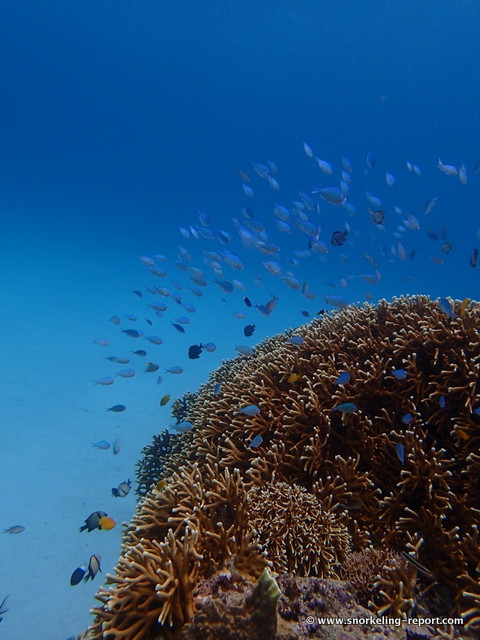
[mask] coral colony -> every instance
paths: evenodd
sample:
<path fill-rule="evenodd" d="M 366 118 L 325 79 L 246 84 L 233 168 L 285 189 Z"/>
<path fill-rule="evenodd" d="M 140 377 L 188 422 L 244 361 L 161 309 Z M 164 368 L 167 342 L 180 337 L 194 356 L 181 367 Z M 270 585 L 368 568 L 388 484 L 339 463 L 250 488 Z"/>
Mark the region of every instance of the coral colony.
<path fill-rule="evenodd" d="M 342 309 L 257 345 L 251 354 L 224 363 L 197 392 L 176 405 L 179 419 L 194 426 L 186 433 L 156 436 L 139 465 L 142 500 L 124 536 L 121 556 L 114 573 L 96 596 L 101 604 L 93 610 L 96 620 L 83 636 L 91 640 L 163 640 L 205 638 L 282 638 L 327 637 L 305 626 L 305 617 L 348 603 L 367 614 L 398 616 L 423 615 L 461 616 L 466 624 L 461 632 L 472 639 L 480 626 L 479 533 L 480 515 L 480 391 L 477 372 L 480 359 L 480 305 L 412 296 Z M 406 631 L 390 631 L 389 638 L 456 638 L 453 627 Z M 352 628 L 350 638 L 361 632 Z"/>

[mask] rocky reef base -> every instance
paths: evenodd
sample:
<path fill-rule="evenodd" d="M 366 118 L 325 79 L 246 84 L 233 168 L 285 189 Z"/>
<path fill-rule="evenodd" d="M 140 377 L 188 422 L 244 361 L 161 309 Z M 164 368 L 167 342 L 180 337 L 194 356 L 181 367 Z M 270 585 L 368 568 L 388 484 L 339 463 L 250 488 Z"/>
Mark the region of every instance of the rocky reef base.
<path fill-rule="evenodd" d="M 341 580 L 294 577 L 290 575 L 279 577 L 277 581 L 270 577 L 262 579 L 255 586 L 239 575 L 221 574 L 201 583 L 194 594 L 198 609 L 191 621 L 182 628 L 179 640 L 298 640 L 308 639 L 329 640 L 364 640 L 369 637 L 378 640 L 432 640 L 436 638 L 460 638 L 453 629 L 442 631 L 434 625 L 413 625 L 396 623 L 390 618 L 390 624 L 379 624 L 371 621 L 377 617 L 357 602 L 349 584 Z M 328 624 L 320 618 L 341 618 L 345 624 Z M 427 612 L 421 612 L 423 617 L 427 616 Z"/>

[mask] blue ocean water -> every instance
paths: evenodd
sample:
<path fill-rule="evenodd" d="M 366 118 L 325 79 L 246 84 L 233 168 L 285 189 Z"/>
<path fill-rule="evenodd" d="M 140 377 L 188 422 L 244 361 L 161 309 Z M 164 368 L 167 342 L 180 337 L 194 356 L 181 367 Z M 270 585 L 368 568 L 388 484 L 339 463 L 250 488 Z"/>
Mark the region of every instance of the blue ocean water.
<path fill-rule="evenodd" d="M 0 408 L 0 527 L 26 526 L 21 534 L 1 535 L 0 602 L 8 595 L 0 637 L 62 640 L 85 627 L 102 574 L 89 583 L 70 587 L 70 573 L 95 553 L 102 556 L 103 575 L 112 570 L 119 552 L 121 521 L 129 521 L 135 505 L 133 493 L 122 499 L 112 498 L 111 488 L 134 476 L 134 464 L 153 434 L 173 423 L 169 406 L 159 407 L 159 399 L 168 392 L 174 398 L 196 389 L 222 360 L 236 356 L 235 345 L 254 345 L 259 339 L 301 324 L 328 306 L 325 295 L 343 296 L 349 304 L 410 293 L 477 299 L 478 269 L 469 265 L 473 250 L 479 247 L 479 83 L 478 75 L 480 6 L 474 1 L 288 1 L 60 0 L 4 0 L 0 20 L 0 162 L 2 393 Z M 317 188 L 339 185 L 342 153 L 350 159 L 353 168 L 347 200 L 355 206 L 355 215 L 314 195 L 315 211 L 294 203 Z M 224 280 L 240 279 L 246 290 L 226 293 L 211 281 L 217 277 L 204 260 L 204 251 L 231 252 L 241 258 L 245 269 L 235 270 L 223 262 Z M 186 265 L 204 270 L 208 283 L 200 299 L 189 290 L 191 273 L 175 266 L 180 245 L 192 255 Z M 86 517 L 95 510 L 107 511 L 118 523 L 114 531 L 77 532 Z M 316 295 L 312 300 L 268 272 L 261 262 L 273 260 Z M 230 245 L 192 235 L 200 226 L 198 210 L 209 214 L 214 235 L 220 228 L 232 234 Z M 108 318 L 118 314 L 122 326 L 162 337 L 162 346 L 126 337 Z M 318 228 L 328 254 L 309 249 L 309 235 L 298 226 L 306 218 Z M 254 231 L 256 246 L 244 247 L 234 226 L 251 229 L 252 217 L 263 224 L 267 236 Z M 154 277 L 138 257 L 165 254 L 166 278 Z M 191 313 L 170 299 L 147 293 L 153 286 L 166 287 L 197 308 Z M 278 192 L 251 165 L 269 161 L 277 166 Z M 283 233 L 275 226 L 275 202 L 289 208 L 291 233 Z M 191 361 L 187 355 L 188 345 L 214 341 L 218 350 Z M 366 191 L 380 200 L 386 221 L 380 226 L 372 223 Z M 278 295 L 277 307 L 267 318 L 243 302 L 244 295 L 260 305 Z M 91 447 L 91 442 L 118 438 L 124 443 L 119 455 Z M 468 182 L 438 170 L 438 159 L 467 170 Z M 329 176 L 304 152 L 304 141 L 333 168 Z M 163 318 L 157 317 L 147 303 L 160 300 L 169 304 Z M 331 234 L 350 228 L 343 247 L 331 246 Z M 181 315 L 190 317 L 184 336 L 169 324 Z M 271 257 L 258 251 L 262 238 L 280 249 Z M 157 385 L 157 373 L 143 373 L 148 360 L 159 364 L 163 382 Z M 115 376 L 126 366 L 136 369 L 133 380 Z M 93 382 L 111 374 L 116 382 L 107 388 Z M 128 366 L 107 361 L 109 355 L 131 358 Z M 257 328 L 251 339 L 243 336 L 243 326 L 253 323 Z M 118 402 L 128 406 L 123 414 L 105 411 Z M 366 167 L 367 149 L 375 153 L 375 167 Z M 179 376 L 163 371 L 176 364 L 185 370 Z M 149 352 L 143 361 L 130 352 L 142 348 Z M 430 214 L 423 214 L 426 202 L 438 198 Z M 397 178 L 393 187 L 386 185 L 386 171 Z M 421 176 L 407 169 L 407 160 L 421 170 Z M 241 183 L 253 188 L 253 197 L 246 196 Z M 179 226 L 191 231 L 189 240 L 180 234 Z"/>

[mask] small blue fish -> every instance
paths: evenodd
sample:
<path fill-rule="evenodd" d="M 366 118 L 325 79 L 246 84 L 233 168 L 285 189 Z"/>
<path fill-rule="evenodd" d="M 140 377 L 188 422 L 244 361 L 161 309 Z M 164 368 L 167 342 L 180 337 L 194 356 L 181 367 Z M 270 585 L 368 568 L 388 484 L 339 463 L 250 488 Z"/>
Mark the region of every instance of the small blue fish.
<path fill-rule="evenodd" d="M 123 369 L 117 373 L 117 377 L 118 376 L 125 378 L 131 378 L 135 376 L 135 370 L 131 369 Z"/>
<path fill-rule="evenodd" d="M 109 341 L 106 339 L 96 339 L 92 341 L 100 346 L 109 346 Z"/>
<path fill-rule="evenodd" d="M 253 350 L 251 347 L 242 345 L 237 345 L 236 347 L 235 345 L 235 350 L 241 355 L 249 356 L 253 354 Z"/>
<path fill-rule="evenodd" d="M 184 328 L 181 324 L 175 323 L 171 323 L 174 328 L 180 333 L 185 333 L 185 329 Z"/>
<path fill-rule="evenodd" d="M 157 383 L 158 385 L 162 384 L 163 380 L 162 376 L 158 376 L 157 379 Z"/>
<path fill-rule="evenodd" d="M 216 383 L 214 387 L 214 393 L 215 395 L 219 395 L 221 392 L 221 385 L 220 383 Z"/>
<path fill-rule="evenodd" d="M 234 288 L 232 284 L 230 282 L 222 280 L 222 281 L 216 279 L 212 281 L 214 282 L 219 285 L 219 286 L 224 292 L 228 293 L 232 293 Z"/>
<path fill-rule="evenodd" d="M 122 447 L 122 439 L 121 441 L 120 437 L 116 437 L 113 443 L 113 445 L 112 450 L 114 455 L 118 455 Z"/>
<path fill-rule="evenodd" d="M 160 278 L 164 278 L 167 275 L 165 270 L 158 268 L 149 268 L 148 271 L 153 275 Z"/>
<path fill-rule="evenodd" d="M 343 192 L 339 187 L 332 186 L 313 190 L 312 194 L 318 195 L 327 202 L 335 206 L 341 206 L 345 202 L 346 198 L 345 194 Z"/>
<path fill-rule="evenodd" d="M 396 181 L 396 179 L 394 175 L 387 171 L 385 177 L 386 182 L 389 187 L 393 187 L 395 185 Z"/>
<path fill-rule="evenodd" d="M 304 342 L 304 340 L 302 336 L 296 335 L 298 336 L 294 336 L 288 339 L 287 342 L 293 345 L 302 345 Z"/>
<path fill-rule="evenodd" d="M 469 262 L 470 266 L 473 268 L 475 268 L 477 266 L 479 251 L 477 248 L 474 248 L 470 257 Z"/>
<path fill-rule="evenodd" d="M 122 404 L 117 404 L 107 409 L 107 411 L 116 412 L 122 412 L 126 410 L 126 406 Z"/>
<path fill-rule="evenodd" d="M 26 527 L 22 525 L 14 525 L 8 528 L 4 529 L 3 528 L 3 532 L 9 534 L 19 534 L 25 531 Z"/>
<path fill-rule="evenodd" d="M 244 415 L 250 416 L 250 417 L 258 415 L 260 412 L 260 408 L 256 405 L 247 405 L 249 406 L 242 407 L 235 415 L 243 414 Z"/>
<path fill-rule="evenodd" d="M 392 370 L 392 375 L 398 380 L 403 380 L 407 378 L 408 377 L 408 373 L 403 369 L 395 369 L 397 370 Z"/>
<path fill-rule="evenodd" d="M 132 353 L 141 357 L 145 357 L 147 354 L 148 353 L 144 350 L 141 349 L 137 350 L 132 352 Z"/>
<path fill-rule="evenodd" d="M 369 169 L 373 169 L 376 163 L 376 157 L 374 152 L 370 150 L 367 150 L 366 157 L 366 164 Z"/>
<path fill-rule="evenodd" d="M 182 373 L 183 372 L 183 368 L 179 366 L 173 366 L 165 370 L 166 372 L 177 375 Z"/>
<path fill-rule="evenodd" d="M 149 303 L 151 304 L 147 305 L 155 311 L 163 312 L 167 310 L 169 308 L 168 307 L 165 303 L 159 302 L 155 302 L 157 303 Z"/>
<path fill-rule="evenodd" d="M 193 424 L 188 421 L 184 421 L 173 425 L 173 428 L 177 431 L 181 433 L 185 433 L 193 429 Z"/>
<path fill-rule="evenodd" d="M 6 601 L 8 597 L 8 595 L 7 595 L 0 604 L 0 616 L 10 610 L 5 607 L 5 605 Z M 0 617 L 0 623 L 3 619 L 3 617 Z"/>
<path fill-rule="evenodd" d="M 454 308 L 451 302 L 446 298 L 440 298 L 438 304 L 442 311 L 446 314 L 449 319 L 453 319 L 457 318 L 457 314 L 454 312 Z"/>
<path fill-rule="evenodd" d="M 446 400 L 444 396 L 440 396 L 439 401 L 440 406 L 443 410 L 446 406 Z"/>
<path fill-rule="evenodd" d="M 204 344 L 204 349 L 208 352 L 214 352 L 217 348 L 215 344 L 210 342 Z"/>
<path fill-rule="evenodd" d="M 433 197 L 428 200 L 427 201 L 424 206 L 424 214 L 427 215 L 431 212 L 435 205 L 438 199 L 438 197 Z"/>
<path fill-rule="evenodd" d="M 405 413 L 407 414 L 403 415 L 401 419 L 404 424 L 408 425 L 413 419 L 413 415 L 410 413 Z"/>
<path fill-rule="evenodd" d="M 337 411 L 348 414 L 357 411 L 357 407 L 354 403 L 348 402 L 346 402 L 333 407 L 332 411 Z"/>
<path fill-rule="evenodd" d="M 110 385 L 114 383 L 114 379 L 115 378 L 107 376 L 109 377 L 104 377 L 96 381 L 95 384 L 98 385 L 106 386 Z"/>
<path fill-rule="evenodd" d="M 110 448 L 110 444 L 108 441 L 102 440 L 103 441 L 94 442 L 93 441 L 92 446 L 103 450 L 106 450 Z"/>
<path fill-rule="evenodd" d="M 87 573 L 87 571 L 85 567 L 77 567 L 72 574 L 70 580 L 70 585 L 73 586 L 77 585 L 83 580 L 84 580 Z"/>
<path fill-rule="evenodd" d="M 256 435 L 252 440 L 249 445 L 250 450 L 251 449 L 255 449 L 259 447 L 262 443 L 263 441 L 263 437 L 260 435 Z"/>
<path fill-rule="evenodd" d="M 349 373 L 347 372 L 342 372 L 338 377 L 333 384 L 336 385 L 343 385 L 347 384 L 350 380 L 351 378 Z"/>
<path fill-rule="evenodd" d="M 143 336 L 143 332 L 138 330 L 132 329 L 122 329 L 121 331 L 130 337 L 135 338 L 137 338 Z"/>
<path fill-rule="evenodd" d="M 403 466 L 404 464 L 404 447 L 401 443 L 397 443 L 396 446 L 396 453 L 397 457 Z"/>
<path fill-rule="evenodd" d="M 325 302 L 337 308 L 342 309 L 347 307 L 349 303 L 348 302 L 343 296 L 335 295 L 330 295 L 328 294 L 324 296 L 324 298 Z"/>

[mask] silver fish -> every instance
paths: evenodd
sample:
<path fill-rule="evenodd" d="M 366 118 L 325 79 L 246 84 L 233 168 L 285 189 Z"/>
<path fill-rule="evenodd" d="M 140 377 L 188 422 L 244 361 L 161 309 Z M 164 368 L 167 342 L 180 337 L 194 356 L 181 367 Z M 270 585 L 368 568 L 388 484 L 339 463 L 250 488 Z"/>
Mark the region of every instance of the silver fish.
<path fill-rule="evenodd" d="M 113 454 L 116 455 L 119 453 L 122 447 L 122 442 L 120 438 L 118 437 L 114 439 L 112 450 L 113 450 Z"/>
<path fill-rule="evenodd" d="M 331 186 L 315 190 L 312 193 L 316 195 L 320 195 L 320 197 L 330 204 L 337 206 L 341 205 L 346 201 L 346 196 L 342 190 L 338 187 Z"/>
<path fill-rule="evenodd" d="M 463 186 L 467 185 L 468 181 L 467 170 L 463 162 L 458 171 L 458 176 L 460 181 Z"/>
<path fill-rule="evenodd" d="M 458 174 L 458 170 L 456 166 L 448 164 L 444 164 L 440 158 L 438 160 L 437 167 L 441 172 L 447 175 L 456 175 Z"/>

